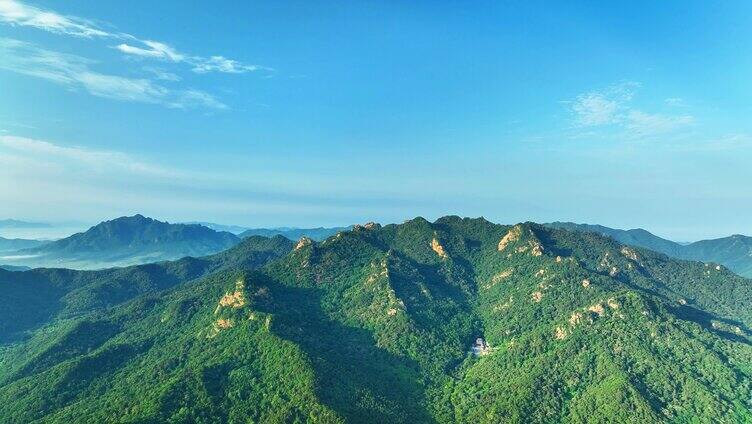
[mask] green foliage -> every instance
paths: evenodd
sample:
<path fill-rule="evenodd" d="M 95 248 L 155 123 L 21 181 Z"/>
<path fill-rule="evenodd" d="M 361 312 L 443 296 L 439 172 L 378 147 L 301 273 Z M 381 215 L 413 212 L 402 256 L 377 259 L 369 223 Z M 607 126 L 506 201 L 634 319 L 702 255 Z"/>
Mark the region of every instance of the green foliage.
<path fill-rule="evenodd" d="M 52 270 L 0 274 L 0 284 L 7 293 L 0 302 L 23 316 L 19 298 L 44 291 L 23 324 L 3 324 L 6 343 L 0 351 L 0 422 L 178 422 L 182 423 L 309 422 L 739 422 L 752 420 L 751 296 L 749 282 L 721 268 L 670 259 L 647 250 L 627 248 L 604 236 L 545 228 L 531 223 L 511 227 L 493 224 L 485 220 L 444 217 L 432 224 L 420 217 L 400 225 L 359 226 L 318 243 L 300 243 L 294 250 L 289 239 L 252 237 L 230 250 L 210 257 L 92 273 Z M 484 337 L 493 348 L 488 355 L 475 357 L 468 352 L 476 337 Z"/>

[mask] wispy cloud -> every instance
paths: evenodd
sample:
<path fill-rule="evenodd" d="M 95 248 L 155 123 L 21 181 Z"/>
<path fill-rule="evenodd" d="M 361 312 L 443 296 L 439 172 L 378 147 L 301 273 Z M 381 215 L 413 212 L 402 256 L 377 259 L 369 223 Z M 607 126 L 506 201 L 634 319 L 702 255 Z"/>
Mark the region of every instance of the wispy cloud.
<path fill-rule="evenodd" d="M 0 184 L 0 216 L 21 214 L 47 220 L 52 209 L 56 219 L 100 219 L 138 212 L 191 220 L 201 216 L 213 216 L 244 220 L 264 219 L 281 226 L 283 220 L 317 219 L 339 217 L 348 222 L 354 214 L 365 216 L 383 211 L 391 213 L 406 205 L 413 207 L 432 201 L 417 197 L 406 189 L 402 192 L 383 191 L 383 178 L 369 179 L 374 185 L 364 184 L 363 180 L 355 178 L 342 187 L 332 188 L 333 177 L 313 176 L 307 172 L 296 172 L 281 166 L 270 167 L 265 170 L 263 165 L 250 168 L 245 160 L 213 167 L 203 162 L 186 167 L 171 163 L 173 156 L 156 157 L 37 139 L 0 134 L 0 181 L 22 181 L 24 184 Z"/>
<path fill-rule="evenodd" d="M 169 72 L 161 68 L 155 67 L 147 67 L 142 68 L 147 72 L 153 74 L 155 78 L 165 81 L 177 82 L 182 80 L 181 77 L 171 72 Z"/>
<path fill-rule="evenodd" d="M 3 134 L 0 138 L 0 150 L 19 155 L 27 159 L 34 158 L 38 161 L 52 160 L 58 164 L 62 163 L 75 162 L 79 168 L 83 166 L 91 171 L 104 173 L 121 172 L 132 173 L 154 177 L 175 177 L 180 176 L 178 172 L 143 161 L 121 152 L 89 149 L 88 148 L 63 146 L 40 140 Z"/>
<path fill-rule="evenodd" d="M 124 53 L 131 55 L 168 60 L 174 62 L 180 62 L 184 60 L 185 56 L 166 44 L 149 40 L 143 40 L 142 43 L 144 44 L 145 48 L 138 47 L 123 43 L 114 47 Z"/>
<path fill-rule="evenodd" d="M 571 103 L 571 108 L 575 115 L 577 124 L 583 126 L 596 126 L 614 124 L 621 121 L 628 102 L 632 100 L 635 89 L 639 88 L 640 84 L 635 82 L 624 82 L 607 87 L 602 90 L 589 92 L 581 94 Z"/>
<path fill-rule="evenodd" d="M 0 38 L 0 54 L 4 59 L 0 64 L 0 68 L 18 73 L 32 76 L 50 81 L 64 86 L 70 89 L 82 89 L 95 96 L 123 101 L 160 104 L 172 108 L 185 108 L 206 107 L 216 109 L 224 109 L 228 107 L 209 93 L 194 89 L 178 90 L 169 89 L 146 78 L 132 78 L 95 72 L 92 68 L 95 62 L 79 56 L 57 52 L 41 48 L 29 43 L 13 39 Z"/>
<path fill-rule="evenodd" d="M 197 73 L 204 73 L 216 71 L 226 73 L 242 73 L 263 70 L 271 71 L 272 69 L 267 67 L 263 67 L 258 65 L 247 65 L 234 60 L 228 59 L 222 56 L 213 56 L 209 58 L 192 58 L 191 61 L 194 66 L 192 70 Z"/>
<path fill-rule="evenodd" d="M 143 45 L 141 47 L 130 44 L 122 43 L 113 47 L 121 52 L 132 57 L 154 59 L 176 63 L 183 63 L 188 64 L 193 72 L 201 74 L 205 73 L 214 72 L 237 74 L 259 71 L 266 71 L 270 72 L 274 70 L 268 67 L 252 64 L 247 64 L 221 56 L 204 57 L 185 54 L 178 51 L 174 48 L 164 43 L 148 40 L 140 40 L 133 38 L 134 41 Z"/>
<path fill-rule="evenodd" d="M 687 106 L 687 104 L 685 100 L 681 98 L 675 97 L 671 97 L 673 98 L 666 98 L 664 101 L 665 104 L 669 106 L 676 107 L 682 107 Z"/>
<path fill-rule="evenodd" d="M 574 125 L 581 129 L 586 129 L 591 136 L 595 130 L 605 128 L 620 131 L 622 136 L 630 138 L 646 138 L 668 133 L 690 125 L 694 122 L 694 117 L 690 115 L 674 115 L 646 112 L 635 107 L 632 103 L 634 97 L 641 84 L 636 82 L 622 82 L 602 89 L 581 94 L 571 101 L 567 102 L 574 117 Z M 666 104 L 678 104 L 679 99 L 667 99 Z"/>
<path fill-rule="evenodd" d="M 634 136 L 650 136 L 664 134 L 691 124 L 694 122 L 694 118 L 689 115 L 672 116 L 661 114 L 653 114 L 647 113 L 637 110 L 630 110 L 626 117 L 626 127 Z"/>
<path fill-rule="evenodd" d="M 14 0 L 0 0 L 0 21 L 10 25 L 31 27 L 59 34 L 90 38 L 108 38 L 123 41 L 113 47 L 127 56 L 145 59 L 153 59 L 186 64 L 196 73 L 216 72 L 237 74 L 258 71 L 272 71 L 272 68 L 253 64 L 246 64 L 220 55 L 204 56 L 180 52 L 175 48 L 166 43 L 142 38 L 123 32 L 115 32 L 104 30 L 90 21 L 79 17 L 63 15 L 57 12 L 43 9 Z"/>
<path fill-rule="evenodd" d="M 111 34 L 98 28 L 89 21 L 81 18 L 69 16 L 65 16 L 52 11 L 42 9 L 13 0 L 0 0 L 0 21 L 13 25 L 32 27 L 50 32 L 81 37 L 104 37 L 111 36 Z"/>

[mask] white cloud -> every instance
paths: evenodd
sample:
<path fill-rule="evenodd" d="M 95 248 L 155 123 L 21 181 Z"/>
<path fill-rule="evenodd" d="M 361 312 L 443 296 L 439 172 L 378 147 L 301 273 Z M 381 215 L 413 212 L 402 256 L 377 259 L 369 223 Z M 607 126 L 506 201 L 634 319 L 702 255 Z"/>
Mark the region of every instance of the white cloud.
<path fill-rule="evenodd" d="M 177 63 L 185 63 L 191 66 L 193 72 L 202 74 L 212 72 L 231 73 L 236 74 L 259 71 L 272 71 L 273 69 L 259 65 L 247 64 L 220 56 L 203 57 L 184 54 L 179 52 L 174 48 L 166 44 L 154 41 L 135 39 L 144 45 L 140 47 L 124 43 L 114 46 L 114 48 L 127 55 L 143 58 L 157 59 Z"/>
<path fill-rule="evenodd" d="M 590 126 L 610 124 L 616 122 L 619 109 L 619 104 L 615 101 L 609 99 L 598 93 L 588 93 L 578 97 L 572 108 L 577 115 L 579 124 L 586 126 Z"/>
<path fill-rule="evenodd" d="M 83 167 L 95 173 L 124 173 L 153 177 L 176 177 L 181 174 L 174 171 L 148 163 L 121 152 L 89 149 L 81 147 L 67 147 L 40 140 L 3 134 L 0 138 L 0 151 L 15 154 L 23 158 L 28 163 L 34 162 L 48 166 L 55 163 L 57 167 L 74 164 L 76 169 Z"/>
<path fill-rule="evenodd" d="M 263 67 L 256 65 L 246 65 L 236 61 L 219 56 L 213 56 L 207 59 L 197 58 L 193 58 L 193 71 L 197 73 L 205 73 L 215 71 L 227 73 L 238 73 L 251 72 L 261 70 L 272 70 L 269 68 Z"/>
<path fill-rule="evenodd" d="M 44 10 L 13 0 L 0 0 L 0 21 L 13 25 L 22 26 L 27 26 L 51 32 L 82 37 L 105 37 L 113 35 L 98 28 L 87 20 L 75 17 L 64 16 L 52 11 Z"/>
<path fill-rule="evenodd" d="M 182 80 L 182 78 L 176 74 L 172 73 L 160 68 L 150 67 L 144 67 L 143 69 L 148 72 L 154 75 L 157 79 L 165 81 L 177 82 Z"/>
<path fill-rule="evenodd" d="M 633 98 L 635 89 L 641 85 L 635 82 L 623 82 L 610 86 L 603 90 L 590 92 L 579 95 L 572 103 L 571 107 L 576 116 L 577 123 L 582 126 L 595 126 L 613 124 L 620 121 L 626 104 Z"/>
<path fill-rule="evenodd" d="M 137 56 L 147 57 L 168 60 L 174 62 L 180 62 L 184 60 L 185 56 L 166 44 L 149 40 L 143 40 L 142 42 L 147 48 L 142 48 L 129 45 L 124 43 L 117 46 L 115 48 L 124 53 Z"/>
<path fill-rule="evenodd" d="M 660 114 L 651 114 L 636 110 L 630 110 L 627 116 L 626 128 L 635 136 L 653 136 L 667 133 L 679 128 L 692 124 L 695 120 L 691 115 L 672 116 Z"/>
<path fill-rule="evenodd" d="M 100 73 L 92 70 L 93 61 L 75 55 L 60 53 L 40 48 L 32 44 L 12 39 L 0 38 L 0 54 L 4 59 L 0 64 L 0 68 L 18 73 L 32 76 L 54 82 L 72 89 L 82 89 L 95 96 L 123 101 L 160 104 L 173 108 L 185 108 L 204 107 L 216 109 L 224 109 L 228 107 L 208 93 L 196 89 L 178 90 L 169 89 L 145 78 L 131 78 Z"/>
<path fill-rule="evenodd" d="M 587 127 L 591 137 L 594 135 L 593 131 L 605 129 L 616 130 L 621 137 L 634 138 L 645 138 L 669 133 L 692 124 L 695 119 L 690 115 L 673 115 L 645 112 L 634 107 L 632 103 L 636 90 L 642 85 L 636 82 L 623 82 L 608 87 L 602 90 L 587 92 L 576 97 L 573 101 L 569 102 L 571 111 L 574 116 L 574 122 L 577 127 Z M 667 105 L 681 105 L 681 99 L 673 98 L 664 100 Z"/>
<path fill-rule="evenodd" d="M 362 206 L 379 194 L 413 206 L 423 201 L 405 193 L 383 193 L 383 178 L 372 179 L 374 191 L 364 195 L 364 182 L 356 178 L 339 187 L 331 186 L 337 179 L 321 176 L 313 178 L 309 172 L 295 172 L 284 166 L 271 166 L 265 169 L 262 161 L 260 166 L 247 166 L 246 159 L 214 168 L 203 161 L 188 167 L 175 166 L 169 163 L 173 155 L 153 160 L 118 151 L 68 145 L 37 139 L 0 134 L 0 182 L 9 181 L 14 183 L 0 185 L 0 215 L 36 217 L 42 220 L 56 219 L 97 220 L 136 212 L 185 220 L 209 216 L 246 220 L 265 219 L 280 225 L 282 220 L 319 219 L 340 216 L 348 223 L 354 214 L 364 215 L 394 210 L 397 206 L 384 205 Z"/>
<path fill-rule="evenodd" d="M 685 100 L 681 98 L 675 97 L 673 98 L 668 98 L 664 100 L 665 104 L 669 106 L 676 107 L 683 107 L 687 105 Z"/>
<path fill-rule="evenodd" d="M 125 41 L 113 47 L 121 52 L 129 56 L 142 58 L 163 60 L 175 63 L 187 63 L 195 73 L 219 72 L 228 73 L 243 73 L 263 70 L 271 72 L 271 68 L 251 64 L 247 64 L 218 55 L 207 57 L 182 53 L 173 47 L 165 43 L 141 38 L 125 33 L 105 31 L 86 19 L 72 16 L 64 16 L 54 11 L 41 9 L 15 0 L 0 0 L 0 21 L 10 25 L 31 27 L 55 33 L 88 38 L 110 38 Z"/>

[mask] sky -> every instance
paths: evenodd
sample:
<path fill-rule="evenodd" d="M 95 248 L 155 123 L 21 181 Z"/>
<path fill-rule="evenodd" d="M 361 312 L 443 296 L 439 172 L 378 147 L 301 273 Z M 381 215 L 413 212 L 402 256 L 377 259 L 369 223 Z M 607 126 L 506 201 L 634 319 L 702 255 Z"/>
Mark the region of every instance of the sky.
<path fill-rule="evenodd" d="M 499 223 L 565 221 L 595 223 L 620 228 L 642 228 L 682 242 L 752 231 L 752 77 L 752 3 L 746 1 L 582 2 L 324 1 L 276 2 L 100 1 L 38 1 L 0 0 L 0 219 L 91 223 L 137 213 L 169 221 L 209 221 L 253 227 L 343 225 L 373 221 L 388 223 L 423 216 L 431 220 L 444 215 L 481 216 Z"/>

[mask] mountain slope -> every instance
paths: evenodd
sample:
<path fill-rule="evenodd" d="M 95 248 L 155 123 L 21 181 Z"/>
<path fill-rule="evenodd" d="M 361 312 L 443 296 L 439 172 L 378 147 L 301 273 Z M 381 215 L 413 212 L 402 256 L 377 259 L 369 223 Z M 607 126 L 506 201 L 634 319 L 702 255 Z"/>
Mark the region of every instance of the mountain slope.
<path fill-rule="evenodd" d="M 65 267 L 84 269 L 101 268 L 105 266 L 122 266 L 166 260 L 172 260 L 187 256 L 203 256 L 224 250 L 238 243 L 240 238 L 230 233 L 215 231 L 199 225 L 173 224 L 159 221 L 139 215 L 123 217 L 101 223 L 84 232 L 49 243 L 40 247 L 22 250 L 17 253 L 22 258 L 9 263 L 32 266 Z"/>
<path fill-rule="evenodd" d="M 62 269 L 39 268 L 23 272 L 0 271 L 0 325 L 0 342 L 22 338 L 29 331 L 57 320 L 64 320 L 94 312 L 103 311 L 141 295 L 152 294 L 221 269 L 254 269 L 272 260 L 285 255 L 292 249 L 292 242 L 280 236 L 274 238 L 250 237 L 227 251 L 200 258 L 187 257 L 176 261 L 94 271 L 81 271 Z"/>
<path fill-rule="evenodd" d="M 623 230 L 610 228 L 598 225 L 567 223 L 569 222 L 555 222 L 544 225 L 554 228 L 566 229 L 571 231 L 592 232 L 608 236 L 624 244 L 647 248 L 670 256 L 675 258 L 716 263 L 720 264 L 745 277 L 752 278 L 752 237 L 740 235 L 735 235 L 723 238 L 699 241 L 687 244 L 682 244 L 661 238 L 641 229 Z"/>
<path fill-rule="evenodd" d="M 752 324 L 752 288 L 748 281 L 720 267 L 675 260 L 595 234 L 552 229 L 533 224 L 497 225 L 481 219 L 442 218 L 432 224 L 420 217 L 400 225 L 365 225 L 318 243 L 303 238 L 290 253 L 256 270 L 239 255 L 215 272 L 139 296 L 111 308 L 85 312 L 65 320 L 56 319 L 32 333 L 30 339 L 0 349 L 0 420 L 10 422 L 112 422 L 597 422 L 738 422 L 751 419 L 752 351 L 749 328 Z M 475 338 L 484 337 L 491 346 L 480 358 L 468 353 Z M 0 274 L 1 279 L 35 274 L 27 272 Z"/>

